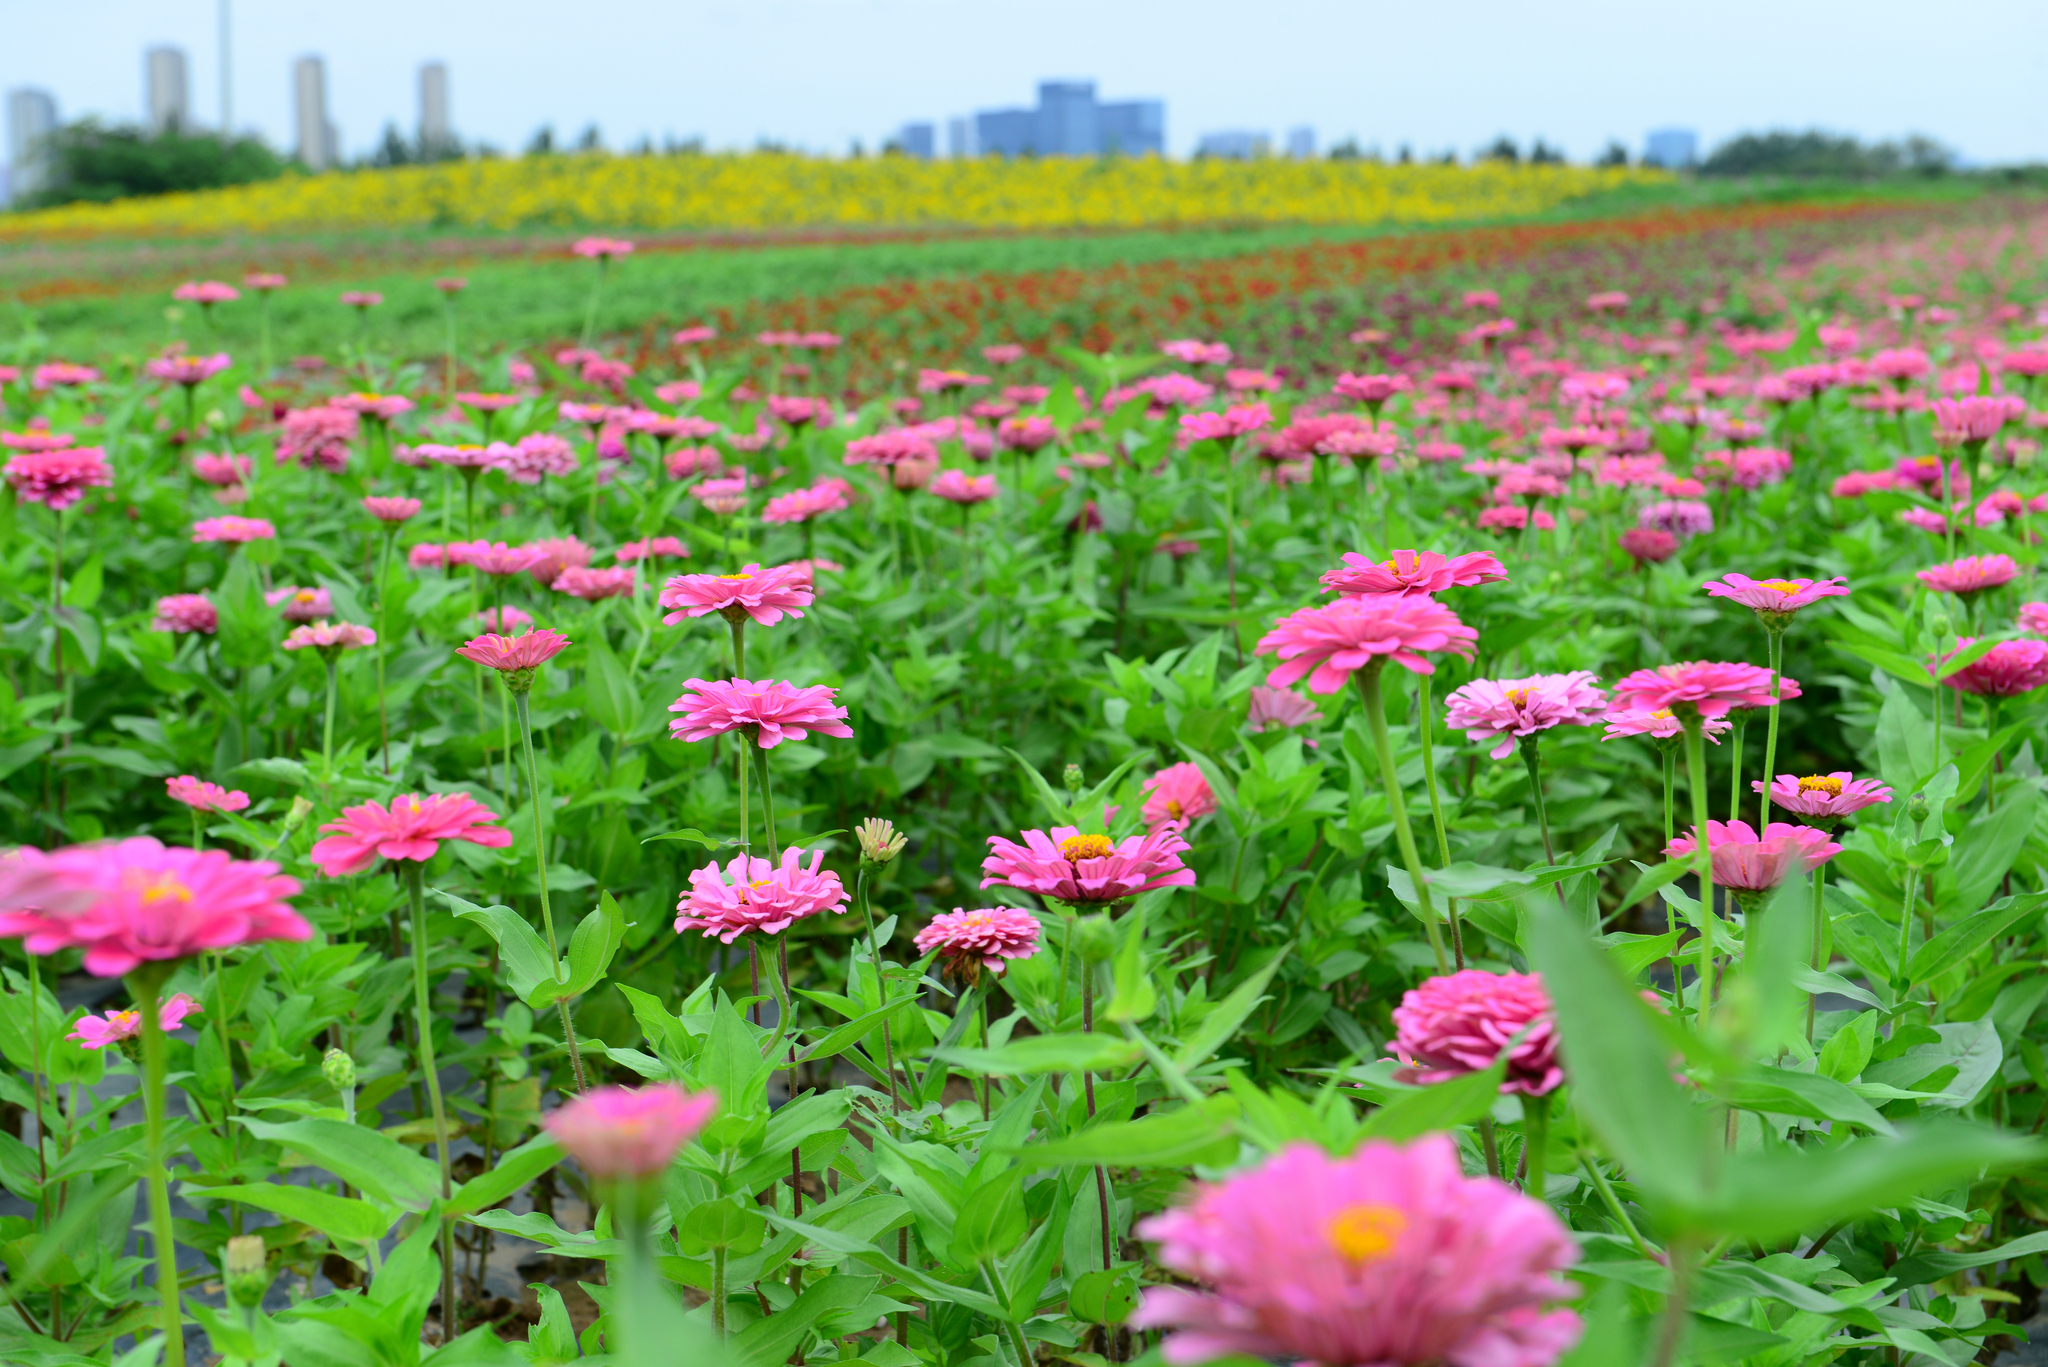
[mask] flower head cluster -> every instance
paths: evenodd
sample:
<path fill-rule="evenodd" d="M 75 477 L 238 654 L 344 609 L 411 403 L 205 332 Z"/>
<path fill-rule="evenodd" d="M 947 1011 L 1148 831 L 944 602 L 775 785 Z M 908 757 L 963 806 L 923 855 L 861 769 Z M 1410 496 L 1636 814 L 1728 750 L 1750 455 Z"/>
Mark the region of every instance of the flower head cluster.
<path fill-rule="evenodd" d="M 1312 702 L 1288 689 L 1274 688 L 1264 684 L 1252 684 L 1250 691 L 1246 724 L 1250 731 L 1257 734 L 1276 729 L 1286 729 L 1322 720 L 1322 715 Z"/>
<path fill-rule="evenodd" d="M 1562 725 L 1590 725 L 1600 720 L 1606 706 L 1606 698 L 1595 685 L 1595 676 L 1586 670 L 1499 680 L 1477 679 L 1453 691 L 1447 699 L 1446 725 L 1465 731 L 1472 742 L 1495 741 L 1489 755 L 1498 761 L 1513 753 L 1517 740 Z"/>
<path fill-rule="evenodd" d="M 1190 848 L 1170 824 L 1141 837 L 1130 837 L 1119 844 L 1103 834 L 1082 835 L 1076 827 L 1056 827 L 1050 831 L 1026 830 L 1022 846 L 1001 836 L 988 837 L 991 853 L 984 859 L 982 887 L 1006 886 L 1071 904 L 1097 905 L 1120 901 L 1157 887 L 1194 885 L 1197 876 L 1178 857 Z"/>
<path fill-rule="evenodd" d="M 1501 1091 L 1541 1097 L 1563 1083 L 1553 1007 L 1539 975 L 1514 973 L 1497 974 L 1470 969 L 1429 979 L 1406 993 L 1391 1015 L 1397 1032 L 1393 1051 L 1413 1070 L 1413 1081 L 1432 1083 L 1491 1068 L 1505 1050 L 1509 1062 Z"/>
<path fill-rule="evenodd" d="M 392 527 L 409 520 L 420 512 L 423 506 L 421 500 L 409 497 L 367 496 L 362 499 L 362 507 L 375 519 Z"/>
<path fill-rule="evenodd" d="M 836 872 L 820 869 L 824 850 L 811 850 L 808 867 L 801 862 L 804 850 L 792 846 L 783 851 L 779 864 L 758 856 L 738 855 L 722 868 L 716 861 L 691 873 L 690 888 L 679 900 L 674 928 L 678 934 L 694 929 L 729 944 L 743 933 L 778 934 L 800 919 L 824 913 L 844 913 L 851 901 Z"/>
<path fill-rule="evenodd" d="M 379 859 L 424 862 L 433 858 L 443 841 L 462 840 L 489 848 L 506 848 L 512 843 L 511 831 L 491 824 L 499 818 L 467 794 L 407 794 L 393 798 L 388 806 L 373 801 L 344 809 L 340 819 L 319 828 L 332 834 L 314 844 L 309 857 L 331 878 L 362 872 Z"/>
<path fill-rule="evenodd" d="M 1478 633 L 1431 597 L 1382 594 L 1367 598 L 1346 597 L 1322 606 L 1302 609 L 1282 619 L 1257 643 L 1258 654 L 1276 654 L 1281 663 L 1265 681 L 1274 688 L 1287 686 L 1306 676 L 1313 692 L 1327 694 L 1343 688 L 1353 672 L 1389 658 L 1416 673 L 1433 673 L 1435 668 L 1422 652 L 1444 651 L 1469 656 Z"/>
<path fill-rule="evenodd" d="M 494 442 L 488 447 L 485 454 L 491 466 L 503 472 L 508 480 L 526 486 L 538 485 L 544 476 L 562 476 L 576 473 L 578 462 L 574 449 L 566 439 L 555 433 L 535 432 L 523 436 L 515 443 Z"/>
<path fill-rule="evenodd" d="M 854 734 L 844 721 L 849 712 L 836 704 L 836 690 L 824 684 L 801 688 L 785 681 L 752 681 L 741 679 L 710 681 L 694 678 L 686 682 L 686 692 L 667 710 L 683 714 L 680 720 L 669 723 L 672 738 L 695 742 L 736 730 L 746 732 L 763 750 L 773 748 L 787 740 L 804 740 L 814 733 L 845 738 Z"/>
<path fill-rule="evenodd" d="M 331 591 L 324 587 L 283 586 L 264 594 L 267 605 L 279 608 L 281 618 L 287 622 L 302 623 L 321 621 L 334 615 Z"/>

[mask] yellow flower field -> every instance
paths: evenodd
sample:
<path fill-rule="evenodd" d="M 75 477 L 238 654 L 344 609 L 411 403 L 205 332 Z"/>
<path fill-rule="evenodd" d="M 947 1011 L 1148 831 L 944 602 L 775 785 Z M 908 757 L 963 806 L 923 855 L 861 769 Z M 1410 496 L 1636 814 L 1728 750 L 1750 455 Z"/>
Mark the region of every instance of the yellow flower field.
<path fill-rule="evenodd" d="M 443 226 L 500 229 L 585 225 L 670 230 L 912 226 L 1040 229 L 1235 222 L 1420 223 L 1532 214 L 1594 191 L 1664 179 L 1662 172 L 1482 163 L 1471 167 L 1287 160 L 1174 162 L 1157 159 L 923 160 L 893 157 L 849 161 L 768 153 L 620 156 L 593 154 L 484 160 L 385 170 L 303 175 L 225 190 L 65 207 L 0 217 L 0 238 L 59 238 L 106 234 L 172 235 L 365 227 Z"/>

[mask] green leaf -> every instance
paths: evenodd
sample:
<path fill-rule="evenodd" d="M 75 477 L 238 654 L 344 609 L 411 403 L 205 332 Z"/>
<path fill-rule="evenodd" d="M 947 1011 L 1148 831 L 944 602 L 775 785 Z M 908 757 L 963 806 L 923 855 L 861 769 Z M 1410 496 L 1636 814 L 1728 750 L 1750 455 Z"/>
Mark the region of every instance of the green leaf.
<path fill-rule="evenodd" d="M 730 1340 L 730 1352 L 750 1367 L 770 1367 L 790 1360 L 818 1322 L 828 1315 L 856 1308 L 869 1298 L 880 1284 L 879 1276 L 835 1274 L 807 1286 L 791 1305 L 771 1316 L 754 1321 Z"/>
<path fill-rule="evenodd" d="M 1264 994 L 1274 975 L 1292 951 L 1294 942 L 1290 940 L 1261 967 L 1213 1007 L 1181 1044 L 1172 1061 L 1184 1072 L 1190 1071 L 1209 1059 L 1233 1037 L 1246 1019 L 1266 998 Z"/>
<path fill-rule="evenodd" d="M 1961 963 L 1993 940 L 2009 933 L 2010 929 L 2033 917 L 2039 917 L 2048 905 L 2048 893 L 2027 893 L 2006 898 L 1950 927 L 1921 945 L 1908 962 L 1908 978 L 1916 984 L 1934 979 Z"/>
<path fill-rule="evenodd" d="M 1918 1254 L 1900 1261 L 1887 1270 L 1887 1275 L 1893 1278 L 1895 1291 L 1937 1280 L 1959 1271 L 2031 1256 L 2048 1250 L 2048 1231 L 2040 1231 L 2008 1242 L 1997 1247 L 1963 1252 L 1936 1250 Z"/>
<path fill-rule="evenodd" d="M 941 1060 L 967 1070 L 1003 1075 L 1056 1072 L 1103 1071 L 1125 1066 L 1140 1058 L 1142 1051 L 1134 1043 L 1101 1034 L 1057 1034 L 1025 1037 L 993 1049 L 953 1047 L 933 1051 Z"/>
<path fill-rule="evenodd" d="M 1657 935 L 1640 935 L 1618 934 L 1609 936 L 1606 944 L 1607 956 L 1628 981 L 1633 982 L 1649 966 L 1672 955 L 1683 935 L 1683 931 L 1672 931 Z"/>
<path fill-rule="evenodd" d="M 563 993 L 557 965 L 548 952 L 546 944 L 518 912 L 499 904 L 483 908 L 439 889 L 434 889 L 459 919 L 477 922 L 500 948 L 500 964 L 514 993 L 529 1006 L 549 1006 Z"/>
<path fill-rule="evenodd" d="M 1869 1102 L 1832 1077 L 1802 1073 L 1759 1065 L 1736 1076 L 1720 1080 L 1713 1089 L 1732 1105 L 1751 1110 L 1857 1124 L 1884 1136 L 1896 1133 L 1892 1126 Z"/>
<path fill-rule="evenodd" d="M 610 648 L 601 633 L 590 637 L 587 648 L 584 688 L 584 711 L 589 718 L 615 738 L 622 738 L 633 730 L 641 715 L 641 700 L 624 665 Z"/>
<path fill-rule="evenodd" d="M 1138 1298 L 1135 1277 L 1130 1271 L 1095 1269 L 1071 1280 L 1068 1292 L 1068 1309 L 1075 1318 L 1091 1324 L 1122 1324 L 1137 1307 Z"/>
<path fill-rule="evenodd" d="M 451 1215 L 467 1215 L 493 1206 L 559 1162 L 562 1156 L 560 1148 L 551 1137 L 543 1134 L 499 1156 L 492 1168 L 456 1188 L 446 1210 Z"/>
<path fill-rule="evenodd" d="M 608 890 L 600 893 L 599 905 L 583 918 L 572 935 L 567 954 L 568 980 L 561 995 L 570 998 L 582 995 L 602 979 L 612 962 L 622 942 L 626 928 L 622 912 Z M 532 1005 L 544 1005 L 548 1003 L 528 1003 Z"/>
<path fill-rule="evenodd" d="M 954 1266 L 964 1271 L 1009 1254 L 1023 1240 L 1029 1225 L 1021 1196 L 1022 1168 L 1012 1168 L 994 1175 L 966 1194 L 956 1215 L 947 1253 Z"/>
<path fill-rule="evenodd" d="M 383 1238 L 398 1216 L 381 1211 L 367 1201 L 343 1198 L 318 1189 L 286 1183 L 206 1187 L 194 1195 L 248 1205 L 303 1223 L 341 1240 L 357 1244 L 367 1244 Z"/>
<path fill-rule="evenodd" d="M 1505 1048 L 1490 1068 L 1442 1082 L 1425 1085 L 1401 1093 L 1366 1119 L 1361 1131 L 1363 1137 L 1403 1143 L 1427 1133 L 1449 1129 L 1478 1120 L 1492 1109 L 1505 1076 L 1507 1055 Z"/>
<path fill-rule="evenodd" d="M 1837 1029 L 1822 1048 L 1817 1064 L 1819 1074 L 1846 1084 L 1860 1076 L 1871 1057 L 1875 1045 L 1878 1011 L 1870 1010 L 1862 1013 Z"/>
<path fill-rule="evenodd" d="M 1623 909 L 1631 908 L 1669 884 L 1687 875 L 1693 867 L 1691 858 L 1667 861 L 1654 865 L 1637 865 L 1638 875 L 1616 905 Z"/>
<path fill-rule="evenodd" d="M 1067 805 L 1033 765 L 1014 749 L 1004 746 L 1004 751 L 1026 775 L 1029 786 L 1051 818 L 1054 826 L 1076 826 L 1080 824 Z"/>
<path fill-rule="evenodd" d="M 644 838 L 640 843 L 644 844 L 675 840 L 688 840 L 712 849 L 722 848 L 731 842 L 711 837 L 693 828 L 683 828 Z"/>
<path fill-rule="evenodd" d="M 101 595 L 104 582 L 103 554 L 95 551 L 72 577 L 64 589 L 62 601 L 65 606 L 87 611 L 95 607 Z"/>
<path fill-rule="evenodd" d="M 1208 1097 L 1199 1105 L 1190 1105 L 1128 1121 L 1098 1123 L 1059 1140 L 1028 1145 L 1016 1152 L 1028 1166 L 1060 1166 L 1173 1167 L 1196 1163 L 1228 1162 L 1239 1151 L 1235 1136 L 1236 1100 L 1226 1095 Z"/>
<path fill-rule="evenodd" d="M 744 1256 L 760 1247 L 765 1238 L 766 1220 L 761 1211 L 722 1197 L 701 1203 L 690 1210 L 677 1225 L 680 1246 L 686 1254 L 697 1254 L 721 1248 L 736 1256 Z"/>
<path fill-rule="evenodd" d="M 435 1163 L 376 1130 L 329 1119 L 303 1118 L 278 1124 L 238 1116 L 236 1120 L 257 1137 L 279 1144 L 321 1166 L 373 1198 L 414 1211 L 425 1210 L 439 1195 L 439 1172 Z"/>
<path fill-rule="evenodd" d="M 2040 811 L 2041 801 L 2035 790 L 2030 787 L 2013 791 L 1996 811 L 1973 818 L 1958 838 L 1951 854 L 1949 868 L 1955 880 L 1954 907 L 1959 910 L 1975 910 L 1995 891 L 2011 869 L 2034 828 Z"/>

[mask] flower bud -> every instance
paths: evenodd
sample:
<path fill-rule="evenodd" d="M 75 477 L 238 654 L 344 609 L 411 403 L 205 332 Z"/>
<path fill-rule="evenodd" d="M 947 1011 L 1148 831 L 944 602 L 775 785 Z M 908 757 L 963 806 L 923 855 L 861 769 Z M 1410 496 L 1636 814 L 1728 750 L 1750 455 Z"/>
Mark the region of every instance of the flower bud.
<path fill-rule="evenodd" d="M 1953 632 L 1953 623 L 1951 618 L 1944 612 L 1937 611 L 1929 614 L 1926 624 L 1938 639 L 1950 636 Z"/>
<path fill-rule="evenodd" d="M 1086 785 L 1084 772 L 1078 764 L 1070 763 L 1065 766 L 1063 773 L 1063 783 L 1071 797 L 1077 797 Z"/>
<path fill-rule="evenodd" d="M 889 820 L 871 817 L 863 820 L 855 831 L 863 861 L 880 865 L 892 862 L 907 845 L 907 837 L 897 832 Z"/>
<path fill-rule="evenodd" d="M 282 832 L 287 835 L 293 833 L 303 825 L 308 816 L 312 813 L 314 804 L 309 800 L 298 796 L 293 802 L 282 823 Z"/>
<path fill-rule="evenodd" d="M 1906 813 L 1909 819 L 1917 825 L 1926 821 L 1930 814 L 1930 805 L 1924 793 L 1915 793 L 1907 800 Z"/>
<path fill-rule="evenodd" d="M 1097 914 L 1076 919 L 1072 930 L 1074 948 L 1084 963 L 1092 964 L 1106 962 L 1115 953 L 1115 935 L 1111 920 L 1105 915 Z"/>
<path fill-rule="evenodd" d="M 329 1048 L 322 1061 L 322 1072 L 326 1079 L 337 1091 L 346 1092 L 355 1085 L 356 1077 L 355 1065 L 351 1056 L 340 1048 Z"/>
<path fill-rule="evenodd" d="M 258 1234 L 231 1237 L 226 1243 L 223 1261 L 225 1284 L 230 1302 L 245 1309 L 253 1309 L 260 1306 L 272 1282 L 264 1241 Z"/>

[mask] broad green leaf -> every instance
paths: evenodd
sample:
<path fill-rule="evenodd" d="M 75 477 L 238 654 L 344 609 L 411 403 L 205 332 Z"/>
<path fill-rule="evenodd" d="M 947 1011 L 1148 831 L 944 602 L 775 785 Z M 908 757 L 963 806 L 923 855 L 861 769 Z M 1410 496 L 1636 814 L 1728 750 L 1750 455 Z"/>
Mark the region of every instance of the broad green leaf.
<path fill-rule="evenodd" d="M 366 1244 L 383 1238 L 397 1218 L 396 1212 L 388 1214 L 366 1201 L 344 1198 L 318 1189 L 286 1183 L 205 1187 L 204 1197 L 249 1205 L 307 1225 L 349 1243 Z"/>
<path fill-rule="evenodd" d="M 277 1143 L 335 1174 L 373 1198 L 414 1211 L 422 1211 L 439 1196 L 439 1172 L 435 1163 L 374 1129 L 311 1117 L 276 1124 L 237 1116 L 238 1122 L 259 1138 Z"/>
<path fill-rule="evenodd" d="M 1214 1006 L 1182 1043 L 1172 1060 L 1184 1072 L 1190 1071 L 1209 1059 L 1233 1037 L 1243 1023 L 1265 998 L 1264 994 L 1274 975 L 1292 951 L 1294 942 L 1290 940 L 1261 967 Z"/>
<path fill-rule="evenodd" d="M 465 1215 L 494 1206 L 561 1160 L 561 1149 L 550 1136 L 542 1134 L 499 1156 L 494 1166 L 456 1189 L 447 1208 L 449 1215 Z"/>
<path fill-rule="evenodd" d="M 2048 1231 L 2039 1231 L 1991 1248 L 1960 1252 L 1934 1250 L 1903 1259 L 1886 1270 L 1898 1290 L 1940 1279 L 1959 1271 L 2032 1256 L 2048 1250 Z"/>
<path fill-rule="evenodd" d="M 544 940 L 516 910 L 500 905 L 480 907 L 439 889 L 434 889 L 459 919 L 479 923 L 499 947 L 501 966 L 514 993 L 529 1006 L 552 1005 L 562 986 L 555 961 L 550 957 Z"/>
<path fill-rule="evenodd" d="M 1687 875 L 1692 869 L 1692 861 L 1688 859 L 1667 860 L 1655 865 L 1637 865 L 1638 874 L 1621 897 L 1618 906 L 1624 909 L 1631 908 L 1669 884 Z"/>
<path fill-rule="evenodd" d="M 939 1058 L 964 1070 L 1007 1075 L 1054 1072 L 1101 1071 L 1126 1066 L 1138 1060 L 1142 1052 L 1135 1043 L 1101 1034 L 1056 1034 L 1025 1037 L 994 1049 L 951 1047 L 933 1051 Z"/>
<path fill-rule="evenodd" d="M 691 841 L 712 849 L 722 848 L 732 842 L 708 836 L 692 827 L 680 829 L 643 838 L 640 843 L 644 844 L 675 840 L 684 840 Z"/>
<path fill-rule="evenodd" d="M 624 938 L 626 927 L 622 912 L 609 891 L 600 892 L 599 905 L 581 920 L 571 937 L 566 960 L 569 972 L 563 996 L 573 998 L 586 992 L 598 982 L 609 968 Z"/>
<path fill-rule="evenodd" d="M 615 738 L 622 738 L 633 730 L 641 715 L 640 698 L 626 669 L 600 633 L 591 636 L 587 642 L 584 687 L 584 709 L 589 718 Z"/>
<path fill-rule="evenodd" d="M 2048 906 L 2048 893 L 2026 893 L 2003 899 L 1949 927 L 1921 945 L 1908 962 L 1907 976 L 1916 984 L 1934 979 L 1961 963 L 1986 945 L 2032 918 L 2038 918 Z"/>
<path fill-rule="evenodd" d="M 1713 1091 L 1735 1106 L 1758 1111 L 1852 1123 L 1886 1136 L 1896 1133 L 1891 1124 L 1865 1100 L 1835 1078 L 1759 1065 L 1737 1076 L 1717 1081 Z"/>
<path fill-rule="evenodd" d="M 831 1314 L 853 1309 L 869 1298 L 880 1284 L 879 1276 L 835 1274 L 808 1285 L 791 1305 L 774 1315 L 760 1319 L 732 1337 L 729 1347 L 732 1356 L 750 1367 L 771 1367 L 789 1361 L 819 1321 Z"/>
<path fill-rule="evenodd" d="M 1506 1049 L 1486 1070 L 1402 1092 L 1367 1118 L 1360 1132 L 1363 1137 L 1403 1143 L 1426 1134 L 1473 1122 L 1487 1114 L 1499 1096 L 1507 1065 Z"/>
<path fill-rule="evenodd" d="M 1051 1142 L 1029 1145 L 1018 1151 L 1020 1158 L 1029 1166 L 1061 1166 L 1168 1167 L 1228 1161 L 1237 1154 L 1234 1122 L 1238 1104 L 1229 1096 L 1213 1096 L 1198 1106 L 1190 1105 L 1124 1122 L 1100 1123 Z"/>
<path fill-rule="evenodd" d="M 1817 1066 L 1819 1074 L 1846 1084 L 1859 1077 L 1868 1063 L 1875 1047 L 1878 1012 L 1871 1009 L 1860 1014 L 1837 1029 L 1821 1049 Z"/>
<path fill-rule="evenodd" d="M 1019 1246 L 1029 1227 L 1021 1195 L 1022 1168 L 1013 1168 L 997 1173 L 966 1194 L 956 1215 L 948 1250 L 949 1260 L 963 1272 L 1006 1255 Z"/>

